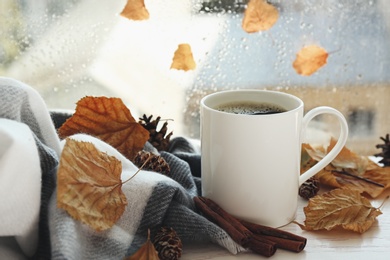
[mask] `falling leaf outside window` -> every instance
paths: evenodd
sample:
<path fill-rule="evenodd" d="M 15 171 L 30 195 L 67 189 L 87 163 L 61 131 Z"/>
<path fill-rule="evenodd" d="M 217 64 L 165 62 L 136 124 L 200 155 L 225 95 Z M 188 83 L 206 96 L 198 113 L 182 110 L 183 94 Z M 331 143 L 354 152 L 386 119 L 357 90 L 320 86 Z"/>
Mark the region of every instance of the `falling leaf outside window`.
<path fill-rule="evenodd" d="M 260 31 L 265 31 L 270 29 L 277 21 L 279 17 L 279 13 L 276 7 L 270 4 L 265 0 L 250 0 L 244 13 L 244 16 L 242 22 L 242 29 L 248 33 L 254 33 Z"/>
<path fill-rule="evenodd" d="M 295 61 L 293 63 L 293 67 L 298 74 L 305 76 L 310 76 L 326 64 L 328 56 L 329 55 L 325 49 L 319 46 L 315 45 L 311 45 L 303 48 L 297 53 Z"/>
<path fill-rule="evenodd" d="M 127 18 L 131 20 L 145 20 L 149 18 L 149 13 L 145 6 L 144 1 L 145 0 L 127 0 L 127 3 L 124 8 L 120 14 L 122 16 Z"/>
<path fill-rule="evenodd" d="M 177 50 L 175 51 L 171 66 L 171 69 L 184 70 L 184 71 L 193 70 L 196 68 L 196 64 L 194 60 L 190 45 L 186 43 L 182 43 L 184 44 L 179 44 Z"/>

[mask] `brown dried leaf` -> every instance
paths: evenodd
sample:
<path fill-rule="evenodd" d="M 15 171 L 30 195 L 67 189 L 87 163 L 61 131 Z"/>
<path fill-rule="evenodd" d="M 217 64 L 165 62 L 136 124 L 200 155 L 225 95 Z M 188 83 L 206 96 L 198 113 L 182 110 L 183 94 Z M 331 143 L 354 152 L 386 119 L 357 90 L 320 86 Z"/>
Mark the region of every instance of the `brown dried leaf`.
<path fill-rule="evenodd" d="M 184 70 L 184 71 L 193 70 L 196 68 L 196 64 L 194 60 L 190 45 L 186 43 L 184 43 L 178 45 L 178 49 L 175 51 L 171 66 L 171 69 Z"/>
<path fill-rule="evenodd" d="M 365 193 L 369 195 L 373 198 L 375 198 L 382 194 L 385 189 L 390 186 L 390 177 L 387 171 L 372 161 L 366 156 L 361 156 L 344 147 L 338 155 L 332 162 L 332 163 L 319 172 L 316 176 L 320 183 L 335 188 L 342 188 L 342 187 L 356 190 L 361 193 Z M 332 139 L 329 146 L 326 148 L 322 147 L 313 147 L 307 144 L 303 145 L 302 151 L 306 151 L 314 160 L 319 161 L 334 147 L 336 140 Z M 350 175 L 356 176 L 357 177 L 348 176 Z"/>
<path fill-rule="evenodd" d="M 336 168 L 345 168 L 354 169 L 358 174 L 362 174 L 368 170 L 375 169 L 379 167 L 376 163 L 372 161 L 366 156 L 362 156 L 355 153 L 350 150 L 346 147 L 344 147 L 332 162 L 331 164 Z M 314 160 L 318 161 L 322 159 L 325 155 L 331 151 L 337 142 L 338 141 L 332 138 L 327 148 L 320 146 L 314 147 L 307 144 L 303 145 L 303 147 Z"/>
<path fill-rule="evenodd" d="M 138 251 L 131 256 L 125 259 L 127 260 L 159 260 L 158 254 L 153 244 L 150 240 L 150 232 L 148 229 L 148 235 L 147 240 L 141 247 Z"/>
<path fill-rule="evenodd" d="M 309 144 L 302 143 L 301 156 L 301 162 L 300 173 L 302 174 L 305 172 L 317 163 L 317 160 L 313 159 L 309 152 L 312 148 Z"/>
<path fill-rule="evenodd" d="M 293 63 L 293 67 L 298 74 L 305 76 L 310 76 L 327 63 L 328 54 L 326 50 L 316 45 L 311 45 L 303 48 L 297 53 L 295 61 Z"/>
<path fill-rule="evenodd" d="M 380 183 L 384 185 L 384 189 L 386 189 L 390 188 L 390 167 L 377 167 L 377 168 L 366 171 L 362 176 L 369 179 L 374 181 L 378 183 Z"/>
<path fill-rule="evenodd" d="M 360 233 L 363 233 L 369 229 L 376 219 L 376 217 L 382 213 L 379 209 L 375 208 L 370 204 L 369 200 L 364 197 L 357 191 L 346 189 L 335 189 L 321 195 L 317 195 L 309 200 L 309 204 L 304 209 L 306 220 L 304 221 L 304 225 L 300 225 L 303 230 L 331 230 L 338 227 Z"/>
<path fill-rule="evenodd" d="M 124 8 L 120 14 L 122 16 L 131 20 L 145 20 L 149 18 L 149 13 L 145 6 L 144 1 L 145 0 L 127 0 L 127 3 Z"/>
<path fill-rule="evenodd" d="M 142 150 L 146 142 L 149 138 L 149 132 L 133 118 L 128 108 L 123 104 L 122 100 L 118 98 L 96 97 L 86 97 L 77 102 L 76 111 L 73 116 L 66 121 L 58 130 L 60 137 L 64 138 L 77 133 L 84 133 L 92 135 L 104 141 L 114 147 L 129 159 L 132 160 L 139 151 Z"/>
<path fill-rule="evenodd" d="M 122 185 L 121 178 L 122 167 L 121 162 L 114 157 L 101 152 L 91 143 L 85 142 L 81 142 L 68 138 L 66 142 L 61 155 L 57 177 L 57 206 L 65 210 L 74 218 L 83 222 L 98 231 L 105 230 L 112 227 L 122 215 L 127 204 L 127 200 L 121 189 Z"/>
<path fill-rule="evenodd" d="M 273 5 L 269 4 L 266 0 L 250 0 L 245 11 L 242 22 L 242 27 L 245 32 L 250 33 L 256 33 L 254 32 L 269 30 L 277 21 L 279 17 L 279 13 L 277 9 Z"/>
<path fill-rule="evenodd" d="M 336 167 L 343 168 L 349 168 L 354 169 L 356 170 L 358 174 L 362 174 L 368 170 L 375 169 L 379 167 L 376 163 L 371 160 L 366 156 L 362 156 L 357 154 L 350 150 L 346 147 L 344 147 L 338 155 L 332 162 L 332 165 Z M 329 145 L 327 149 L 327 153 L 329 153 L 337 143 L 337 140 L 336 140 L 332 138 Z"/>
<path fill-rule="evenodd" d="M 345 169 L 339 170 L 336 169 L 331 166 L 325 168 L 318 176 L 320 183 L 325 184 L 334 187 L 347 188 L 355 190 L 362 194 L 364 193 L 367 194 L 373 198 L 375 198 L 382 194 L 385 189 L 382 183 L 376 181 L 369 177 L 368 178 L 363 175 L 361 176 L 357 175 L 356 173 L 349 169 Z M 364 178 L 365 179 L 361 179 L 354 177 L 348 175 L 348 174 Z M 333 182 L 333 185 L 329 185 L 329 184 Z"/>

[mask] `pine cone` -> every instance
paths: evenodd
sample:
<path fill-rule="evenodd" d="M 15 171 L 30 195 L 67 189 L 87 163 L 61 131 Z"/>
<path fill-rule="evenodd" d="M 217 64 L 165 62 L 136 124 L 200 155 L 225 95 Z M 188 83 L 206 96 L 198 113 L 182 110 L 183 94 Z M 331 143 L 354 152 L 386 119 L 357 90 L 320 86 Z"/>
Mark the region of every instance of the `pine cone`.
<path fill-rule="evenodd" d="M 181 257 L 182 249 L 182 244 L 181 240 L 177 235 L 177 234 L 173 228 L 163 227 L 158 231 L 153 241 L 154 246 L 158 253 L 159 258 L 162 260 L 176 260 L 180 258 Z"/>
<path fill-rule="evenodd" d="M 141 168 L 141 166 L 143 170 L 149 170 L 163 174 L 168 176 L 170 172 L 170 168 L 168 163 L 166 162 L 164 158 L 158 155 L 154 154 L 150 152 L 143 151 L 139 151 L 141 152 L 138 152 L 134 159 L 134 163 L 137 167 Z M 144 165 L 145 161 L 147 163 Z"/>
<path fill-rule="evenodd" d="M 312 177 L 305 181 L 299 188 L 299 194 L 302 198 L 309 199 L 315 196 L 318 192 L 320 188 L 318 179 L 316 177 Z"/>
<path fill-rule="evenodd" d="M 139 123 L 147 130 L 149 131 L 150 137 L 148 141 L 159 151 L 167 151 L 168 147 L 169 147 L 170 137 L 171 137 L 173 133 L 166 134 L 168 129 L 167 127 L 168 123 L 166 122 L 165 121 L 162 127 L 158 132 L 157 128 L 159 121 L 160 123 L 161 117 L 157 117 L 156 119 L 152 121 L 152 115 L 148 117 L 144 114 L 142 118 L 138 118 L 140 119 Z"/>
<path fill-rule="evenodd" d="M 380 144 L 376 145 L 376 148 L 381 149 L 382 149 L 382 152 L 374 155 L 374 156 L 378 157 L 382 157 L 383 159 L 378 162 L 381 163 L 385 166 L 390 166 L 390 140 L 389 135 L 388 133 L 384 139 L 384 137 L 380 137 L 381 140 L 384 141 L 384 144 Z"/>

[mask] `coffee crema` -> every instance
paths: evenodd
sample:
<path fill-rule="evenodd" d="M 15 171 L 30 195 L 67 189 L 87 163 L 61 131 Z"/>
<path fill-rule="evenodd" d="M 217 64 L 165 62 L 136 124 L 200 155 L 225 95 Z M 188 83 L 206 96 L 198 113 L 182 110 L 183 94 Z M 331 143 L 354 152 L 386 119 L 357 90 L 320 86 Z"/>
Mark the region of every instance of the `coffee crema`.
<path fill-rule="evenodd" d="M 278 105 L 270 103 L 265 103 L 245 101 L 246 102 L 242 101 L 240 102 L 232 102 L 223 104 L 216 107 L 215 109 L 224 112 L 235 114 L 258 115 L 264 115 L 280 113 L 288 111 L 286 109 Z"/>

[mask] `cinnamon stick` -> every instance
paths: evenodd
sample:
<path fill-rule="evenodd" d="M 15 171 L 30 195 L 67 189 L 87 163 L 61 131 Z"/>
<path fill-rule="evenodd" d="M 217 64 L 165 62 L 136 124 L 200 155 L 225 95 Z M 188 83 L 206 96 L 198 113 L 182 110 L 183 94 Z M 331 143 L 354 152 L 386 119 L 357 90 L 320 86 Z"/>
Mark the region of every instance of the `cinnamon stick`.
<path fill-rule="evenodd" d="M 289 232 L 278 229 L 245 221 L 240 219 L 240 222 L 252 232 L 257 235 L 269 240 L 275 242 L 277 247 L 280 248 L 295 252 L 301 252 L 305 247 L 307 242 L 306 238 L 293 234 Z"/>
<path fill-rule="evenodd" d="M 253 234 L 251 240 L 250 239 L 248 248 L 252 251 L 258 254 L 260 254 L 267 257 L 274 255 L 277 249 L 277 243 L 273 242 L 273 241 L 266 239 L 258 235 Z"/>
<path fill-rule="evenodd" d="M 249 238 L 252 234 L 252 232 L 246 227 L 237 219 L 231 215 L 223 209 L 216 203 L 212 200 L 208 198 L 204 197 L 197 197 L 206 204 L 211 210 L 215 212 L 230 223 L 234 228 L 238 230 L 242 233 Z M 242 246 L 246 246 L 244 243 Z"/>
<path fill-rule="evenodd" d="M 213 201 L 204 197 L 194 197 L 195 204 L 200 211 L 210 220 L 219 226 L 223 229 L 230 235 L 232 239 L 240 245 L 251 250 L 256 253 L 267 257 L 272 256 L 276 251 L 276 243 L 266 239 L 260 237 L 258 238 L 252 239 L 253 233 L 249 230 L 235 218 L 225 211 L 217 204 Z"/>
<path fill-rule="evenodd" d="M 205 216 L 207 218 L 222 228 L 230 235 L 233 240 L 245 248 L 247 248 L 258 254 L 269 257 L 275 253 L 277 248 L 280 248 L 295 252 L 300 252 L 305 248 L 307 240 L 306 238 L 279 229 L 253 223 L 238 219 L 234 217 L 221 208 L 219 205 L 212 200 L 204 197 L 195 197 L 194 200 L 196 206 Z"/>
<path fill-rule="evenodd" d="M 219 226 L 227 232 L 235 242 L 242 246 L 246 247 L 247 246 L 250 239 L 250 232 L 248 233 L 245 231 L 247 230 L 241 223 L 242 229 L 233 226 L 228 220 L 211 209 L 205 202 L 204 198 L 200 197 L 194 197 L 194 201 L 196 206 L 205 216 L 207 218 Z"/>

